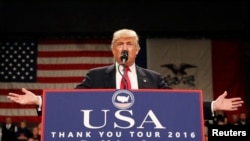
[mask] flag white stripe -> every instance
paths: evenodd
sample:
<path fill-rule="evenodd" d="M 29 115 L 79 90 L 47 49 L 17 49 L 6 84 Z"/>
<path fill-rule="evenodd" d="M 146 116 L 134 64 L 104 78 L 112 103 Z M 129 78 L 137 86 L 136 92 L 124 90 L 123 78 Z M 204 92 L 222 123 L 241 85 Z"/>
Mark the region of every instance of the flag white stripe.
<path fill-rule="evenodd" d="M 7 99 L 6 95 L 1 95 L 0 93 L 0 102 L 11 102 Z"/>
<path fill-rule="evenodd" d="M 20 108 L 16 109 L 1 109 L 0 111 L 0 115 L 3 116 L 18 116 L 22 115 L 29 116 L 37 116 L 37 112 L 36 109 L 25 109 Z"/>
<path fill-rule="evenodd" d="M 109 63 L 114 61 L 113 57 L 49 57 L 51 58 L 47 57 L 45 58 L 41 57 L 37 59 L 37 63 L 40 64 L 103 64 L 101 63 L 105 64 L 109 64 Z"/>
<path fill-rule="evenodd" d="M 40 77 L 81 77 L 85 76 L 88 71 L 89 70 L 73 70 L 67 69 L 69 70 L 59 70 L 61 71 L 55 70 L 48 70 L 50 71 L 43 70 L 37 71 L 37 76 Z"/>

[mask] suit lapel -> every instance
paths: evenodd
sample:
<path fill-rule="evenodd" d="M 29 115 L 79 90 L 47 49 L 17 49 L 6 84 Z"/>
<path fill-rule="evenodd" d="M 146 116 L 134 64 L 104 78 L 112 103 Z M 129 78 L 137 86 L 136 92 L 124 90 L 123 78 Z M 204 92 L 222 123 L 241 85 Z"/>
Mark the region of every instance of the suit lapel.
<path fill-rule="evenodd" d="M 136 65 L 136 69 L 138 81 L 138 85 L 139 89 L 143 88 L 147 88 L 148 86 L 148 82 L 149 82 L 148 78 L 147 78 L 145 73 L 142 68 L 141 68 L 137 66 Z"/>
<path fill-rule="evenodd" d="M 115 65 L 112 65 L 108 66 L 105 72 L 104 81 L 105 81 L 104 84 L 105 84 L 104 88 L 116 88 L 116 81 L 115 76 L 116 74 L 115 71 L 116 73 L 115 69 Z"/>

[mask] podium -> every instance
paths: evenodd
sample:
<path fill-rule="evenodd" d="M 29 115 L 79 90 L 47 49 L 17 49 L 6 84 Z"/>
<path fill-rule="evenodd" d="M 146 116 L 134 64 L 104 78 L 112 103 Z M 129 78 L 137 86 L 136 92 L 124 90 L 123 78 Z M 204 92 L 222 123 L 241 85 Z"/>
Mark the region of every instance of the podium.
<path fill-rule="evenodd" d="M 44 90 L 43 97 L 43 108 L 42 121 L 43 125 L 42 136 L 42 141 L 169 141 L 204 141 L 204 132 L 203 109 L 202 91 L 198 90 L 176 90 L 156 89 L 125 90 L 103 89 L 75 89 L 71 90 Z"/>

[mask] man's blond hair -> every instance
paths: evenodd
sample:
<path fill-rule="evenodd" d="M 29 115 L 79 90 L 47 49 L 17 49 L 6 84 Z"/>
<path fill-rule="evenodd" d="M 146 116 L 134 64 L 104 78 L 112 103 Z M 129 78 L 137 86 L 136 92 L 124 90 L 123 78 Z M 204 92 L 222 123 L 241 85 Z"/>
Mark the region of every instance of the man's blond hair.
<path fill-rule="evenodd" d="M 139 42 L 139 38 L 137 34 L 134 30 L 128 29 L 122 29 L 115 31 L 113 35 L 113 38 L 111 44 L 111 49 L 113 46 L 114 42 L 118 39 L 122 37 L 132 37 L 136 39 L 136 44 L 139 49 L 140 49 Z"/>

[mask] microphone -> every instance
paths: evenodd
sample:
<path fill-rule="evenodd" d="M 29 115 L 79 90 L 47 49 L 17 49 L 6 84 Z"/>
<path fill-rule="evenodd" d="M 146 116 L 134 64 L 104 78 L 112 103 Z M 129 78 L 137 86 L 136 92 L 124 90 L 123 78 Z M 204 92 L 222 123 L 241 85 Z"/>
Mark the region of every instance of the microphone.
<path fill-rule="evenodd" d="M 126 50 L 122 50 L 120 58 L 122 62 L 123 63 L 118 66 L 123 66 L 123 73 L 122 75 L 120 71 L 120 73 L 122 76 L 122 80 L 124 85 L 124 89 L 127 89 L 127 83 L 126 72 L 125 68 L 126 70 L 125 65 L 125 64 L 128 59 L 128 51 Z"/>
<path fill-rule="evenodd" d="M 128 51 L 126 50 L 122 50 L 120 58 L 123 64 L 125 64 L 125 63 L 128 59 Z"/>

